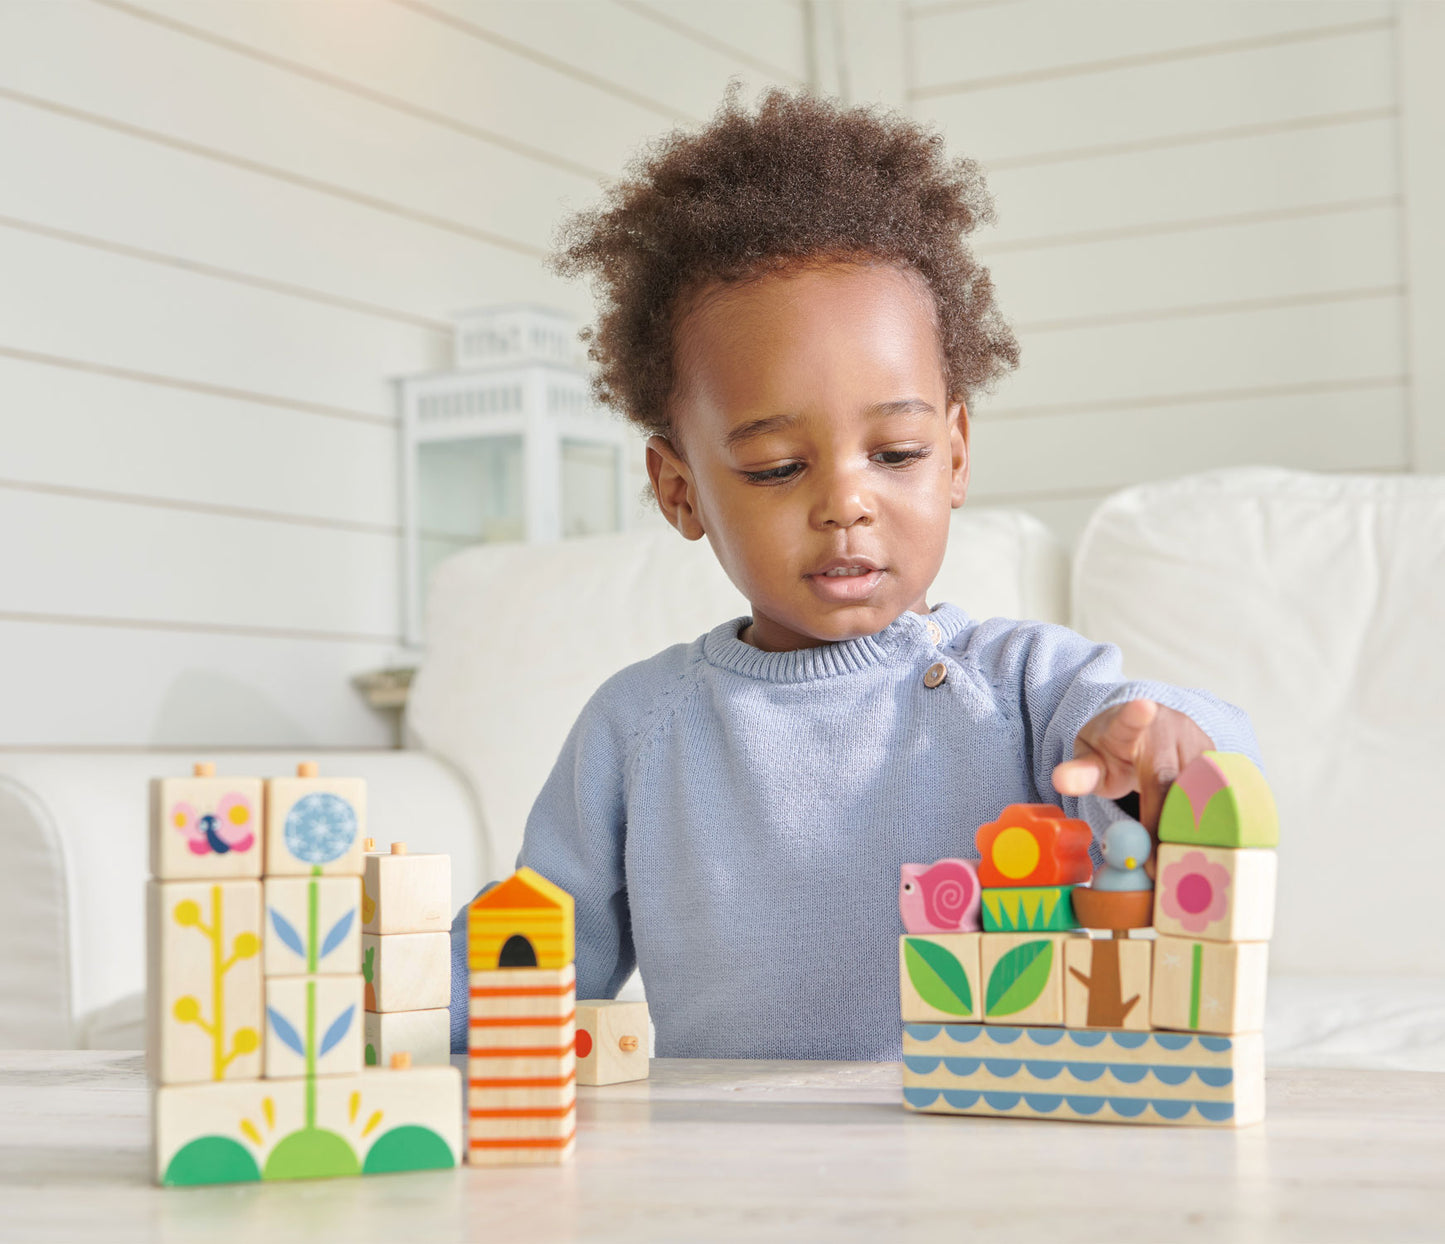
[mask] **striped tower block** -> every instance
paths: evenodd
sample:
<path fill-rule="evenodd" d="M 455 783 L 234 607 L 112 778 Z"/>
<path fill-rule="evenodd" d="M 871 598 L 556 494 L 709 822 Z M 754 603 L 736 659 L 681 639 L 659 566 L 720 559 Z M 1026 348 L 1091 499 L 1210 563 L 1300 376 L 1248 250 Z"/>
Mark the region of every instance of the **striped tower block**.
<path fill-rule="evenodd" d="M 468 1119 L 468 1161 L 473 1164 L 561 1163 L 569 1159 L 574 1151 L 576 1076 L 575 1033 L 575 967 L 570 963 L 558 969 L 529 968 L 476 971 L 470 975 Z"/>

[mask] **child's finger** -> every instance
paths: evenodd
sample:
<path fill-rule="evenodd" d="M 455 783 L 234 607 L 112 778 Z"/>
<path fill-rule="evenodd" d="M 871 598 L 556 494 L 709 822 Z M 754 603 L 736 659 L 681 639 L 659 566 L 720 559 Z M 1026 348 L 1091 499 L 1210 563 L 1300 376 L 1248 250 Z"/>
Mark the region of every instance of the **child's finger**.
<path fill-rule="evenodd" d="M 1081 796 L 1092 792 L 1106 776 L 1107 768 L 1102 758 L 1094 754 L 1087 753 L 1057 764 L 1052 774 L 1052 781 L 1059 794 L 1067 796 Z"/>
<path fill-rule="evenodd" d="M 1150 757 L 1145 757 L 1139 768 L 1139 821 L 1154 834 L 1157 830 L 1163 803 L 1169 787 L 1178 773 L 1167 770 L 1161 770 Z"/>
<path fill-rule="evenodd" d="M 1106 728 L 1102 744 L 1121 758 L 1134 758 L 1140 740 L 1157 717 L 1159 706 L 1155 701 L 1144 699 L 1134 699 L 1117 706 Z"/>

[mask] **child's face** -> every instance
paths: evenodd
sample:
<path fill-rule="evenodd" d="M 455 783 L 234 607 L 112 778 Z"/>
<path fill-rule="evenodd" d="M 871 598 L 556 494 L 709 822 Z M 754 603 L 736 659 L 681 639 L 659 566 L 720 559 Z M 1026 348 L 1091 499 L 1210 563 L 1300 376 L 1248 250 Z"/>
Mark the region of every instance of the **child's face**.
<path fill-rule="evenodd" d="M 878 632 L 907 610 L 927 612 L 925 596 L 942 563 L 952 509 L 963 504 L 968 479 L 967 418 L 962 402 L 949 404 L 930 303 L 921 278 L 889 266 L 836 265 L 774 274 L 750 284 L 718 288 L 692 311 L 683 328 L 672 414 L 676 444 L 655 436 L 648 444 L 648 471 L 664 515 L 690 540 L 706 535 L 725 572 L 751 602 L 754 621 L 742 639 L 765 650 L 790 650 Z"/>

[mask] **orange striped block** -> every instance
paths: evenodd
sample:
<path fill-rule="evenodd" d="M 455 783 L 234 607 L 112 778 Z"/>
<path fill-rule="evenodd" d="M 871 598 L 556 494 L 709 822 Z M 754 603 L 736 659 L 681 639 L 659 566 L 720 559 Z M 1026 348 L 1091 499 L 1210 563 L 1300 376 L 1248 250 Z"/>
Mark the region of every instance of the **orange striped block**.
<path fill-rule="evenodd" d="M 468 1161 L 482 1164 L 553 1163 L 571 1158 L 576 1124 L 575 968 L 569 963 L 562 967 L 474 971 L 470 977 L 468 1096 Z"/>

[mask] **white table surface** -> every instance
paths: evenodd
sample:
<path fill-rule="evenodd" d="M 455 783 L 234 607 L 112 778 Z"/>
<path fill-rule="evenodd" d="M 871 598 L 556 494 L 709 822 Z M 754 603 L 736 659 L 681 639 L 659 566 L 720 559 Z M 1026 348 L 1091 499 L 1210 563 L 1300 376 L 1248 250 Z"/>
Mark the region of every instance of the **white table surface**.
<path fill-rule="evenodd" d="M 1239 1131 L 922 1116 L 902 1110 L 896 1064 L 656 1060 L 648 1082 L 579 1091 L 577 1156 L 566 1168 L 472 1169 L 308 1182 L 161 1190 L 150 1182 L 146 1085 L 141 1054 L 107 1051 L 0 1052 L 0 1240 L 97 1240 L 318 1241 L 701 1241 L 705 1240 L 958 1241 L 974 1239 L 1067 1241 L 1440 1240 L 1445 1237 L 1445 1074 L 1288 1068 L 1269 1072 L 1267 1122 Z"/>

